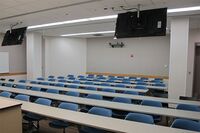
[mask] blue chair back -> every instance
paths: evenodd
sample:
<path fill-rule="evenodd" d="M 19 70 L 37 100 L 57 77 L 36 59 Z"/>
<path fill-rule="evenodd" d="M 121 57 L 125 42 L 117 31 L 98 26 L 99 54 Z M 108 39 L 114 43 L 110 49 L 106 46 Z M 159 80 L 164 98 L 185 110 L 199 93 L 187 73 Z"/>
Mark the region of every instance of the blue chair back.
<path fill-rule="evenodd" d="M 26 80 L 20 80 L 17 82 L 22 83 L 26 83 Z"/>
<path fill-rule="evenodd" d="M 106 88 L 102 88 L 103 93 L 104 92 L 108 92 L 115 93 L 115 90 L 114 89 Z"/>
<path fill-rule="evenodd" d="M 76 89 L 80 87 L 77 85 L 69 84 L 71 85 L 67 85 L 68 88 L 72 88 Z"/>
<path fill-rule="evenodd" d="M 164 87 L 167 86 L 163 83 L 157 83 L 153 85 L 156 86 Z"/>
<path fill-rule="evenodd" d="M 65 102 L 61 102 L 58 107 L 64 109 L 75 111 L 79 110 L 78 109 L 78 104 L 70 103 Z"/>
<path fill-rule="evenodd" d="M 119 87 L 126 88 L 126 85 L 122 84 L 116 84 L 115 87 Z"/>
<path fill-rule="evenodd" d="M 93 107 L 87 112 L 90 114 L 98 115 L 107 117 L 111 117 L 112 115 L 112 110 L 98 107 Z"/>
<path fill-rule="evenodd" d="M 40 82 L 41 85 L 49 85 L 49 82 Z"/>
<path fill-rule="evenodd" d="M 69 77 L 68 79 L 71 80 L 75 80 L 77 78 L 73 77 Z M 80 80 L 80 79 L 79 78 L 79 80 Z"/>
<path fill-rule="evenodd" d="M 51 75 L 49 76 L 47 77 L 49 78 L 55 78 L 55 76 Z"/>
<path fill-rule="evenodd" d="M 80 81 L 79 80 L 75 80 L 73 81 L 72 82 L 72 83 L 79 84 L 80 84 Z"/>
<path fill-rule="evenodd" d="M 131 99 L 128 98 L 116 97 L 115 98 L 114 97 L 112 101 L 115 102 L 125 103 L 130 104 L 132 103 Z"/>
<path fill-rule="evenodd" d="M 26 89 L 26 86 L 24 85 L 16 85 L 16 88 L 21 89 Z"/>
<path fill-rule="evenodd" d="M 6 83 L 5 87 L 6 86 L 7 87 L 12 87 L 14 85 L 10 83 Z"/>
<path fill-rule="evenodd" d="M 59 79 L 58 82 L 63 82 L 64 83 L 68 81 L 64 79 L 63 79 Z"/>
<path fill-rule="evenodd" d="M 91 87 L 89 86 L 84 89 L 88 90 L 97 91 L 97 88 L 95 87 Z"/>
<path fill-rule="evenodd" d="M 42 77 L 38 77 L 40 78 L 37 78 L 37 80 L 46 80 Z"/>
<path fill-rule="evenodd" d="M 43 105 L 50 106 L 52 101 L 48 99 L 44 98 L 38 98 L 35 102 L 35 103 Z"/>
<path fill-rule="evenodd" d="M 55 86 L 60 87 L 65 87 L 65 84 L 61 83 L 56 83 Z"/>
<path fill-rule="evenodd" d="M 38 82 L 36 81 L 30 81 L 31 84 L 38 84 Z"/>
<path fill-rule="evenodd" d="M 104 82 L 110 83 L 114 83 L 116 81 L 112 79 L 109 79 Z"/>
<path fill-rule="evenodd" d="M 25 101 L 29 101 L 30 100 L 30 96 L 26 95 L 18 94 L 16 97 L 15 95 L 15 99 Z"/>
<path fill-rule="evenodd" d="M 85 97 L 87 98 L 99 100 L 102 100 L 103 98 L 103 96 L 102 95 L 94 94 L 89 94 Z"/>
<path fill-rule="evenodd" d="M 49 93 L 59 94 L 59 90 L 53 89 L 47 89 L 46 92 Z"/>
<path fill-rule="evenodd" d="M 104 86 L 110 86 L 110 84 L 108 83 L 102 83 L 99 85 Z"/>
<path fill-rule="evenodd" d="M 143 100 L 141 104 L 142 105 L 149 106 L 158 107 L 162 107 L 162 103 L 158 101 L 144 100 Z"/>
<path fill-rule="evenodd" d="M 41 91 L 41 88 L 39 87 L 31 87 L 31 90 L 34 91 Z"/>
<path fill-rule="evenodd" d="M 50 78 L 49 77 L 48 81 L 56 81 L 56 79 Z"/>
<path fill-rule="evenodd" d="M 69 75 L 71 74 L 67 75 L 67 77 L 74 77 L 74 75 Z"/>
<path fill-rule="evenodd" d="M 94 83 L 89 81 L 85 81 L 87 82 L 84 82 L 84 84 L 89 85 L 94 85 Z"/>
<path fill-rule="evenodd" d="M 12 94 L 12 93 L 4 91 L 0 93 L 0 96 L 10 98 L 10 97 Z"/>
<path fill-rule="evenodd" d="M 138 89 L 148 89 L 146 88 L 148 87 L 144 86 L 137 85 L 133 88 Z"/>
<path fill-rule="evenodd" d="M 147 85 L 147 83 L 145 82 L 136 82 L 136 85 Z"/>
<path fill-rule="evenodd" d="M 143 114 L 139 113 L 129 113 L 126 117 L 125 119 L 127 120 L 139 122 L 150 124 L 154 124 L 154 120 L 152 116 L 150 115 Z"/>
<path fill-rule="evenodd" d="M 65 79 L 65 77 L 63 76 L 58 76 L 57 79 Z"/>
<path fill-rule="evenodd" d="M 176 108 L 177 109 L 183 110 L 192 111 L 200 112 L 200 107 L 196 105 L 180 104 L 178 104 Z"/>
<path fill-rule="evenodd" d="M 124 91 L 124 95 L 125 94 L 138 95 L 140 94 L 136 91 Z"/>
<path fill-rule="evenodd" d="M 65 94 L 71 96 L 79 97 L 80 93 L 78 92 L 69 91 Z"/>
<path fill-rule="evenodd" d="M 81 75 L 79 75 L 78 78 L 85 78 L 85 76 Z"/>
<path fill-rule="evenodd" d="M 173 128 L 177 128 L 187 130 L 193 131 L 200 132 L 200 123 L 192 120 L 184 119 L 178 119 L 174 120 L 174 121 L 171 126 Z"/>

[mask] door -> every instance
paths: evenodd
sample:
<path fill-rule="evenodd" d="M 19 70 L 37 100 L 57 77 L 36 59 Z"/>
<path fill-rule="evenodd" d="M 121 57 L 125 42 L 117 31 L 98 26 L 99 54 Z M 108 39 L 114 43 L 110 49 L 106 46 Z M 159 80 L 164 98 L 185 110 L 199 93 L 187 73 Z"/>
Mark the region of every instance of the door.
<path fill-rule="evenodd" d="M 194 84 L 193 89 L 193 96 L 198 98 L 199 100 L 200 98 L 200 45 L 196 45 L 195 52 L 195 61 L 194 66 L 195 64 L 194 69 L 194 83 L 193 86 Z"/>

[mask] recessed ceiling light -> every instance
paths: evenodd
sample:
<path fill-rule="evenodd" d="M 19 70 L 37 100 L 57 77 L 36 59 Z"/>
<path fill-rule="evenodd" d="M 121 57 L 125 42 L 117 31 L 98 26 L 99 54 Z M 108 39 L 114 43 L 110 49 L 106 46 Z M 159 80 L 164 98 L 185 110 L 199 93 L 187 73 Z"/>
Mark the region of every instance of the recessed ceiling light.
<path fill-rule="evenodd" d="M 75 36 L 86 35 L 99 34 L 104 34 L 115 33 L 115 31 L 101 31 L 99 32 L 89 32 L 81 33 L 67 34 L 62 35 L 60 36 L 66 37 Z"/>

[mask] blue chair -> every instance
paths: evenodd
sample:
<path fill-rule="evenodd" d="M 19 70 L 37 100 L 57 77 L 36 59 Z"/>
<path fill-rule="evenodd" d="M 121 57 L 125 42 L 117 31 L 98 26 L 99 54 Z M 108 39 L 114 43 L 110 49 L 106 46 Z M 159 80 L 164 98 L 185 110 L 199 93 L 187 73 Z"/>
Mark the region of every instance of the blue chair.
<path fill-rule="evenodd" d="M 103 100 L 103 96 L 102 95 L 94 94 L 89 94 L 85 97 L 87 98 L 99 100 Z"/>
<path fill-rule="evenodd" d="M 145 82 L 136 82 L 136 85 L 147 85 L 147 83 Z"/>
<path fill-rule="evenodd" d="M 142 77 L 139 79 L 144 80 L 148 80 L 148 78 Z"/>
<path fill-rule="evenodd" d="M 156 78 L 153 80 L 157 80 L 162 81 L 164 79 L 160 78 Z"/>
<path fill-rule="evenodd" d="M 114 83 L 116 81 L 112 79 L 109 79 L 104 82 L 110 83 Z"/>
<path fill-rule="evenodd" d="M 47 89 L 46 92 L 49 93 L 59 94 L 59 90 L 53 89 Z"/>
<path fill-rule="evenodd" d="M 131 81 L 122 81 L 122 84 L 131 84 Z"/>
<path fill-rule="evenodd" d="M 65 79 L 65 77 L 63 76 L 58 76 L 57 79 Z"/>
<path fill-rule="evenodd" d="M 110 84 L 108 83 L 102 83 L 99 85 L 104 86 L 110 86 Z"/>
<path fill-rule="evenodd" d="M 0 93 L 0 96 L 10 98 L 12 94 L 12 93 L 4 91 Z"/>
<path fill-rule="evenodd" d="M 60 87 L 65 87 L 65 84 L 61 83 L 56 83 L 55 86 Z"/>
<path fill-rule="evenodd" d="M 112 101 L 115 102 L 125 103 L 130 104 L 132 103 L 131 99 L 127 98 L 119 97 L 115 97 L 115 99 L 114 97 Z"/>
<path fill-rule="evenodd" d="M 72 88 L 76 89 L 80 87 L 77 85 L 69 84 L 71 85 L 67 85 L 68 88 Z"/>
<path fill-rule="evenodd" d="M 177 128 L 187 130 L 193 131 L 200 132 L 200 123 L 192 120 L 184 119 L 178 119 L 174 120 L 174 121 L 171 126 L 173 128 Z"/>
<path fill-rule="evenodd" d="M 40 78 L 37 78 L 37 80 L 46 80 L 42 77 L 38 77 Z"/>
<path fill-rule="evenodd" d="M 127 120 L 139 122 L 150 124 L 154 124 L 154 120 L 152 116 L 150 115 L 143 114 L 139 113 L 128 113 L 128 114 L 125 118 L 125 120 Z"/>
<path fill-rule="evenodd" d="M 30 101 L 30 96 L 26 95 L 18 94 L 19 95 L 15 96 L 15 99 L 25 101 Z"/>
<path fill-rule="evenodd" d="M 158 107 L 162 108 L 162 103 L 157 101 L 145 100 L 144 99 L 141 103 L 141 105 L 150 106 L 154 107 Z M 157 122 L 161 121 L 161 116 L 155 115 L 153 115 L 154 121 Z"/>
<path fill-rule="evenodd" d="M 56 81 L 56 79 L 50 78 L 49 77 L 48 81 Z"/>
<path fill-rule="evenodd" d="M 114 89 L 106 88 L 102 88 L 103 93 L 104 92 L 108 92 L 115 93 L 115 90 Z"/>
<path fill-rule="evenodd" d="M 140 86 L 138 85 L 133 88 L 138 89 L 147 89 L 147 87 L 145 86 Z"/>
<path fill-rule="evenodd" d="M 152 86 L 158 86 L 163 87 L 167 86 L 163 83 L 157 83 Z"/>
<path fill-rule="evenodd" d="M 67 75 L 68 79 L 70 77 L 74 77 L 74 75 L 69 75 L 71 74 Z"/>
<path fill-rule="evenodd" d="M 135 82 L 144 82 L 144 80 L 140 79 L 135 79 Z"/>
<path fill-rule="evenodd" d="M 125 117 L 128 113 L 127 111 L 115 110 L 113 110 L 113 117 L 118 118 L 124 119 Z M 132 100 L 128 98 L 116 97 L 115 98 L 114 97 L 112 101 L 115 102 L 123 103 L 130 104 L 132 103 Z"/>
<path fill-rule="evenodd" d="M 31 124 L 33 125 L 33 122 L 36 122 L 37 123 L 36 128 L 39 129 L 39 124 L 40 120 L 44 119 L 46 117 L 32 113 L 28 113 L 24 115 L 23 118 Z M 51 106 L 52 101 L 48 99 L 42 98 L 38 98 L 35 102 L 35 103 L 48 106 Z"/>
<path fill-rule="evenodd" d="M 71 82 L 75 84 L 79 84 L 82 83 L 78 80 L 75 80 Z"/>
<path fill-rule="evenodd" d="M 84 89 L 88 90 L 97 91 L 97 88 L 95 87 L 91 87 L 89 86 Z"/>
<path fill-rule="evenodd" d="M 31 84 L 38 84 L 38 82 L 36 81 L 30 81 Z"/>
<path fill-rule="evenodd" d="M 122 84 L 116 84 L 115 87 L 119 87 L 126 88 L 126 85 Z"/>
<path fill-rule="evenodd" d="M 41 85 L 49 85 L 51 83 L 47 82 L 40 82 Z"/>
<path fill-rule="evenodd" d="M 176 108 L 177 109 L 183 110 L 192 111 L 200 112 L 200 107 L 196 105 L 180 104 L 178 104 Z"/>
<path fill-rule="evenodd" d="M 71 96 L 79 97 L 80 95 L 80 93 L 78 92 L 68 91 L 66 94 L 66 95 Z"/>
<path fill-rule="evenodd" d="M 14 85 L 10 83 L 6 83 L 5 87 L 6 86 L 7 87 L 12 87 Z"/>
<path fill-rule="evenodd" d="M 41 88 L 39 87 L 31 87 L 31 90 L 34 91 L 41 91 Z"/>
<path fill-rule="evenodd" d="M 63 133 L 65 133 L 65 127 L 66 129 L 69 125 L 70 127 L 70 123 L 60 120 L 54 120 L 50 122 L 49 121 L 49 126 L 54 128 L 63 129 Z M 71 103 L 61 102 L 58 107 L 59 108 L 65 109 L 73 111 L 77 111 L 78 109 L 78 105 L 73 103 Z"/>
<path fill-rule="evenodd" d="M 138 78 L 134 77 L 129 77 L 130 80 L 136 80 Z"/>
<path fill-rule="evenodd" d="M 79 78 L 80 81 L 87 81 L 87 78 Z"/>
<path fill-rule="evenodd" d="M 55 78 L 55 76 L 51 75 L 49 76 L 47 77 L 49 78 Z"/>
<path fill-rule="evenodd" d="M 17 82 L 22 83 L 26 83 L 26 80 L 20 80 Z"/>
<path fill-rule="evenodd" d="M 160 80 L 151 80 L 152 83 L 164 83 Z"/>
<path fill-rule="evenodd" d="M 63 82 L 64 83 L 68 81 L 64 79 L 63 79 L 59 79 L 58 82 Z"/>
<path fill-rule="evenodd" d="M 124 91 L 124 95 L 125 94 L 138 95 L 140 94 L 136 91 Z"/>
<path fill-rule="evenodd" d="M 85 81 L 87 82 L 84 82 L 84 84 L 89 85 L 94 85 L 94 83 L 89 81 Z"/>
<path fill-rule="evenodd" d="M 78 78 L 85 78 L 85 76 L 81 75 L 79 75 Z"/>
<path fill-rule="evenodd" d="M 21 89 L 26 89 L 26 86 L 24 85 L 16 85 L 16 88 Z"/>
<path fill-rule="evenodd" d="M 107 117 L 111 117 L 112 115 L 112 111 L 109 109 L 102 108 L 98 107 L 93 107 L 87 112 L 90 114 L 91 114 Z M 101 129 L 94 128 L 85 126 L 84 126 L 80 129 L 79 133 L 106 133 L 108 132 Z"/>
<path fill-rule="evenodd" d="M 77 78 L 73 77 L 69 77 L 68 79 L 71 80 L 75 80 Z M 79 78 L 79 80 L 80 80 L 80 79 Z"/>

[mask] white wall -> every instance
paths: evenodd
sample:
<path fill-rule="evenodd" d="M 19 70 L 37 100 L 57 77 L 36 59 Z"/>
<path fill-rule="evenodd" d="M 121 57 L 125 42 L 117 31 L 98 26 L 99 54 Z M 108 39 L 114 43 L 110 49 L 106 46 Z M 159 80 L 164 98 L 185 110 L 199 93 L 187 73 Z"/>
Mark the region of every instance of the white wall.
<path fill-rule="evenodd" d="M 9 72 L 12 73 L 22 72 L 26 72 L 26 47 L 25 42 L 27 41 L 24 41 L 22 45 L 5 46 L 1 46 L 3 39 L 4 35 L 1 34 L 0 37 L 0 52 L 8 52 L 9 54 Z"/>
<path fill-rule="evenodd" d="M 62 38 L 50 37 L 46 37 L 44 38 L 45 48 L 45 76 L 54 75 L 58 76 L 58 75 L 77 74 L 85 74 L 86 70 L 86 54 L 87 50 L 86 39 L 68 38 Z"/>
<path fill-rule="evenodd" d="M 42 75 L 42 34 L 38 33 L 28 33 L 27 36 L 27 79 L 32 80 L 30 79 L 35 79 L 35 78 L 43 76 Z"/>
<path fill-rule="evenodd" d="M 113 40 L 113 38 L 96 38 L 88 39 L 87 42 L 87 71 L 90 72 L 104 72 L 130 74 L 156 75 L 164 76 L 168 76 L 168 68 L 165 67 L 166 64 L 168 67 L 169 61 L 169 56 L 170 40 L 169 36 L 165 36 L 167 37 L 155 37 L 135 38 L 121 39 L 117 40 Z M 125 46 L 124 48 L 110 48 L 108 44 L 110 42 L 116 42 L 116 41 L 120 42 L 124 42 Z M 133 54 L 134 58 L 130 58 L 131 54 Z"/>

